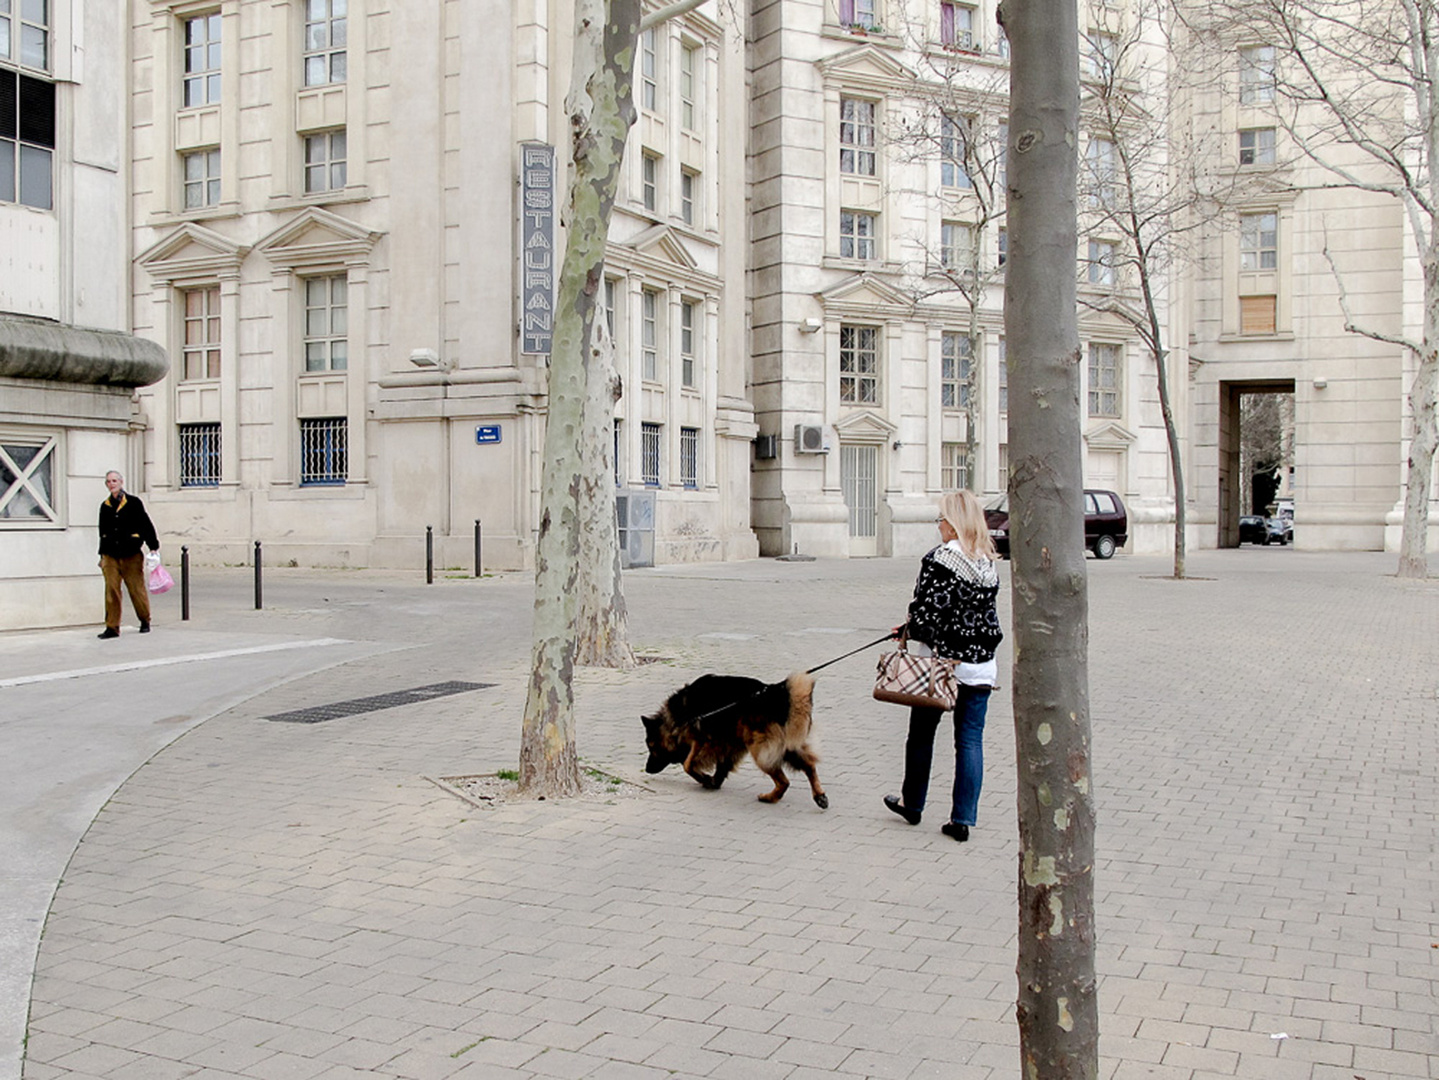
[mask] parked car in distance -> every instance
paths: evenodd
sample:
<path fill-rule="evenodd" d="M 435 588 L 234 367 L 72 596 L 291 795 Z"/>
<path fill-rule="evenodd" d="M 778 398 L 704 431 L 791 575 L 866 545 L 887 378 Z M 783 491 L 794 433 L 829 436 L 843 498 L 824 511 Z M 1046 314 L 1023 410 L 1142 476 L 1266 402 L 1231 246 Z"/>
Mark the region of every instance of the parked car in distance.
<path fill-rule="evenodd" d="M 1242 515 L 1239 519 L 1239 543 L 1268 544 L 1268 532 L 1266 519 L 1261 515 Z"/>
<path fill-rule="evenodd" d="M 1099 559 L 1110 559 L 1117 549 L 1127 542 L 1127 512 L 1121 499 L 1116 492 L 1087 488 L 1084 493 L 1084 517 L 1085 545 Z M 1003 493 L 985 507 L 986 521 L 997 552 L 1006 559 L 1010 554 L 1008 495 Z"/>
<path fill-rule="evenodd" d="M 1266 546 L 1274 542 L 1284 546 L 1291 542 L 1293 529 L 1291 518 L 1282 516 L 1265 519 L 1265 536 L 1263 542 Z"/>

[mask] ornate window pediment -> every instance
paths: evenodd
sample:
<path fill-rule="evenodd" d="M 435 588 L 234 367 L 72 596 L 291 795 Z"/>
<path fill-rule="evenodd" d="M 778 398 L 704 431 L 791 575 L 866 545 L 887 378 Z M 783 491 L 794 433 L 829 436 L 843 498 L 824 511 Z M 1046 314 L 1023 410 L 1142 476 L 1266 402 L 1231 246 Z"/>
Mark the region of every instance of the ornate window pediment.
<path fill-rule="evenodd" d="M 274 265 L 293 269 L 326 266 L 366 259 L 382 234 L 322 208 L 312 207 L 301 212 L 292 220 L 276 229 L 258 243 L 255 249 Z"/>
<path fill-rule="evenodd" d="M 875 412 L 866 410 L 843 417 L 834 426 L 840 441 L 845 443 L 886 444 L 892 440 L 898 430 L 897 426 Z"/>
<path fill-rule="evenodd" d="M 1108 422 L 1095 427 L 1084 434 L 1086 445 L 1093 449 L 1108 450 L 1124 450 L 1138 440 L 1136 435 L 1117 423 Z"/>
<path fill-rule="evenodd" d="M 238 274 L 240 265 L 250 249 L 214 231 L 193 223 L 185 222 L 140 255 L 136 260 L 156 281 L 173 282 L 182 279 L 215 278 L 225 274 Z"/>

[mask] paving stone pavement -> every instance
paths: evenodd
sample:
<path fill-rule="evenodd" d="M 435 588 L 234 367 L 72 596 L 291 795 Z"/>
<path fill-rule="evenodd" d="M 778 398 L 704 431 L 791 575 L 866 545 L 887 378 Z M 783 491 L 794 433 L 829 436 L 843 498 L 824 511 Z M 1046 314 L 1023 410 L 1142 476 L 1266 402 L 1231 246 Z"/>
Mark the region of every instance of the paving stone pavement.
<path fill-rule="evenodd" d="M 973 1080 L 1016 1076 L 1014 747 L 1007 691 L 992 700 L 980 823 L 966 846 L 940 835 L 941 812 L 912 829 L 884 810 L 879 797 L 898 788 L 906 711 L 872 702 L 873 652 L 824 670 L 815 695 L 827 813 L 796 789 L 777 807 L 755 801 L 769 783 L 749 765 L 712 793 L 675 770 L 645 778 L 639 714 L 705 670 L 778 678 L 871 640 L 901 619 L 917 562 L 883 559 L 659 568 L 627 575 L 634 642 L 652 661 L 631 672 L 583 670 L 578 679 L 579 752 L 587 765 L 646 785 L 643 795 L 473 807 L 426 780 L 514 767 L 527 671 L 529 583 L 522 575 L 424 584 L 383 574 L 267 571 L 265 612 L 249 611 L 243 571 L 210 571 L 196 624 L 157 623 L 155 640 L 183 643 L 192 632 L 274 633 L 375 643 L 375 654 L 279 684 L 196 726 L 139 767 L 95 817 L 56 890 L 34 971 L 24 1080 L 247 1078 L 254 1080 L 665 1078 Z M 1130 557 L 1089 563 L 1103 1077 L 1162 1080 L 1439 1080 L 1436 817 L 1439 806 L 1439 583 L 1394 580 L 1392 556 L 1258 548 L 1194 554 L 1189 582 L 1166 581 L 1164 560 Z M 450 680 L 492 683 L 493 687 L 315 724 L 273 723 L 266 715 Z M 953 762 L 936 754 L 936 791 L 947 791 Z"/>

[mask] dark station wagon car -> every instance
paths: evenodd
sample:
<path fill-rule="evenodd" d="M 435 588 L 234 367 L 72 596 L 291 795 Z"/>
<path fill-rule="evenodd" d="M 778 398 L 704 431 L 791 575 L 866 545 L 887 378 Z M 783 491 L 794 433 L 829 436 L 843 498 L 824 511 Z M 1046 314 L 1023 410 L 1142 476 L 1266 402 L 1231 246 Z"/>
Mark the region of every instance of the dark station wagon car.
<path fill-rule="evenodd" d="M 1086 488 L 1084 495 L 1084 515 L 1085 545 L 1099 559 L 1110 559 L 1117 549 L 1127 542 L 1127 512 L 1121 499 L 1116 492 Z M 986 506 L 985 514 L 990 533 L 999 554 L 1008 559 L 1010 552 L 1008 497 L 1005 493 Z"/>

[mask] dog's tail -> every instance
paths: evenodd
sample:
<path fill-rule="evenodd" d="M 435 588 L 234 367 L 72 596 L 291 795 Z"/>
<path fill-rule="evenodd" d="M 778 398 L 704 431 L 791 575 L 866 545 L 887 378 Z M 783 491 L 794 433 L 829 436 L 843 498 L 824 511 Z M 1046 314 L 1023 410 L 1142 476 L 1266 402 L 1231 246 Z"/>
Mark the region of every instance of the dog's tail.
<path fill-rule="evenodd" d="M 804 672 L 795 672 L 786 679 L 785 684 L 789 700 L 789 709 L 786 727 L 786 744 L 792 747 L 799 746 L 808 737 L 811 725 L 813 694 L 815 682 L 814 677 Z"/>

